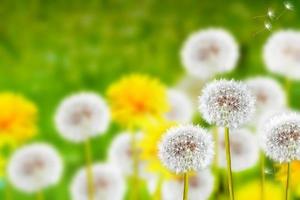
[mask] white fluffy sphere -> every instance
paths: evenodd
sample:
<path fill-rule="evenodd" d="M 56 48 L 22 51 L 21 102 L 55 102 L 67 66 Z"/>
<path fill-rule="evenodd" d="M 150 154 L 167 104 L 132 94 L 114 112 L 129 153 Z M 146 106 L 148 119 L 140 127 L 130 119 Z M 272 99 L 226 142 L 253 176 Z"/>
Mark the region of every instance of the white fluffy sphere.
<path fill-rule="evenodd" d="M 192 104 L 190 100 L 186 94 L 178 90 L 173 89 L 169 89 L 167 93 L 168 100 L 170 107 L 170 108 L 169 112 L 167 112 L 165 117 L 169 120 L 171 121 L 175 121 L 180 123 L 184 123 L 191 122 L 193 115 L 194 112 Z"/>
<path fill-rule="evenodd" d="M 256 78 L 251 78 L 249 79 L 245 82 L 248 86 L 252 93 L 256 98 L 256 104 L 257 112 L 263 112 L 267 110 L 281 109 L 285 107 L 286 105 L 286 98 L 285 93 L 281 85 L 274 79 L 267 77 L 254 77 Z"/>
<path fill-rule="evenodd" d="M 206 79 L 212 77 L 218 73 L 222 73 L 230 71 L 236 66 L 239 55 L 239 51 L 238 46 L 235 40 L 230 33 L 225 30 L 221 29 L 206 29 L 193 33 L 185 42 L 181 51 L 181 57 L 183 65 L 186 69 L 189 74 L 197 77 L 202 79 Z"/>
<path fill-rule="evenodd" d="M 63 169 L 63 166 L 61 158 L 57 151 L 51 146 L 47 144 L 41 143 L 37 143 L 33 144 L 27 145 L 15 151 L 10 159 L 7 170 L 8 172 L 8 178 L 12 185 L 18 189 L 24 192 L 31 193 L 37 192 L 47 187 L 54 185 L 58 183 L 61 177 Z"/>
<path fill-rule="evenodd" d="M 125 185 L 125 181 L 124 181 L 120 172 L 116 167 L 108 164 L 95 164 L 92 169 L 93 173 L 94 183 L 93 182 L 94 190 L 94 194 L 95 200 L 122 200 L 124 197 L 126 189 Z M 78 171 L 72 181 L 70 190 L 71 194 L 72 200 L 88 200 L 88 188 L 86 174 L 86 170 L 87 169 L 83 168 Z"/>
<path fill-rule="evenodd" d="M 206 171 L 197 172 L 197 174 L 195 175 L 189 176 L 189 200 L 208 200 L 213 191 L 214 187 L 214 177 L 210 171 L 208 170 L 204 170 Z M 182 198 L 183 192 L 182 187 L 183 189 L 183 181 L 182 179 L 180 180 L 168 180 L 163 183 L 162 190 L 162 200 L 181 200 Z"/>
<path fill-rule="evenodd" d="M 237 129 L 235 130 L 231 130 L 230 134 L 231 134 L 230 142 L 232 169 L 233 171 L 237 172 L 245 170 L 255 166 L 257 163 L 259 159 L 259 147 L 256 136 L 246 129 Z M 226 155 L 225 142 L 224 129 L 218 129 L 218 145 L 219 153 L 218 160 L 219 166 L 224 168 L 227 166 Z"/>
<path fill-rule="evenodd" d="M 61 136 L 70 141 L 75 142 L 81 142 L 87 139 L 87 138 L 96 136 L 105 132 L 108 128 L 110 120 L 110 114 L 109 109 L 106 103 L 101 96 L 94 93 L 89 92 L 87 93 L 83 93 L 75 94 L 69 97 L 65 98 L 59 106 L 56 113 L 55 120 L 56 126 Z"/>
<path fill-rule="evenodd" d="M 289 114 L 283 113 L 285 114 L 280 114 L 273 117 L 266 123 L 261 133 L 262 147 L 267 156 L 275 161 L 280 163 L 287 162 L 300 159 L 300 114 L 290 113 Z"/>
<path fill-rule="evenodd" d="M 199 109 L 203 117 L 208 123 L 212 124 L 216 124 L 217 126 L 235 128 L 240 126 L 250 120 L 255 110 L 255 98 L 252 94 L 248 88 L 244 83 L 231 80 L 216 80 L 210 83 L 203 89 L 202 94 L 199 98 Z"/>
<path fill-rule="evenodd" d="M 263 57 L 266 65 L 269 70 L 274 73 L 285 76 L 291 79 L 300 80 L 300 32 L 292 30 L 280 30 L 282 31 L 275 32 L 267 41 L 264 47 L 263 52 Z"/>
<path fill-rule="evenodd" d="M 205 130 L 198 126 L 188 125 L 181 125 L 181 126 L 170 128 L 166 133 L 159 144 L 159 157 L 162 163 L 171 171 L 177 173 L 184 173 L 190 171 L 198 171 L 207 167 L 211 163 L 214 153 L 214 144 L 211 135 L 206 132 Z"/>

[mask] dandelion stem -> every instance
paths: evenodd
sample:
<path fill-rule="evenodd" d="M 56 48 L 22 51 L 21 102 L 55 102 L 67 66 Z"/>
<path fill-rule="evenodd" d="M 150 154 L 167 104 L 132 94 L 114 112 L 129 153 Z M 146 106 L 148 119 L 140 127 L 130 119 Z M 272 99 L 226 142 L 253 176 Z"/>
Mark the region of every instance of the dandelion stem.
<path fill-rule="evenodd" d="M 260 156 L 260 160 L 261 176 L 261 200 L 264 200 L 265 196 L 264 187 L 265 189 L 265 158 L 263 153 L 261 151 Z"/>
<path fill-rule="evenodd" d="M 219 150 L 218 145 L 217 143 L 215 146 L 215 157 L 213 167 L 213 169 L 216 175 L 215 180 L 217 186 L 215 190 L 216 190 L 215 193 L 215 199 L 217 200 L 219 197 L 220 181 L 219 171 L 218 164 L 218 154 Z M 213 128 L 213 132 L 214 142 L 215 140 L 218 144 L 218 128 L 216 127 Z"/>
<path fill-rule="evenodd" d="M 286 200 L 290 199 L 289 198 L 289 192 L 290 184 L 290 180 L 291 176 L 290 178 L 291 170 L 291 164 L 290 161 L 287 165 L 287 173 L 286 184 L 285 199 Z"/>
<path fill-rule="evenodd" d="M 231 160 L 230 145 L 229 128 L 227 127 L 225 127 L 225 142 L 226 152 L 227 168 L 228 184 L 230 199 L 230 200 L 234 200 L 234 196 L 233 183 L 232 173 L 231 164 Z"/>
<path fill-rule="evenodd" d="M 189 190 L 188 186 L 189 188 L 188 181 L 188 173 L 186 173 L 188 172 L 184 173 L 184 181 L 183 196 L 183 200 L 188 200 L 188 188 Z"/>
<path fill-rule="evenodd" d="M 44 196 L 43 191 L 39 191 L 38 193 L 37 191 L 36 198 L 38 200 L 44 200 L 45 199 Z"/>
<path fill-rule="evenodd" d="M 161 176 L 163 175 L 159 176 L 158 184 L 157 185 L 154 193 L 154 197 L 153 200 L 161 200 L 161 191 L 163 180 L 163 176 Z"/>
<path fill-rule="evenodd" d="M 139 198 L 139 159 L 137 143 L 136 132 L 132 133 L 132 140 L 133 158 L 133 186 L 134 190 L 131 191 L 131 199 L 134 200 L 138 200 Z"/>
<path fill-rule="evenodd" d="M 13 200 L 11 187 L 6 179 L 5 192 L 5 199 L 8 200 Z"/>
<path fill-rule="evenodd" d="M 94 200 L 94 188 L 93 184 L 94 180 L 93 180 L 92 163 L 92 155 L 90 142 L 88 138 L 87 138 L 85 142 L 84 151 L 85 151 L 86 163 L 87 166 L 86 167 L 87 182 L 88 188 L 88 199 L 90 200 Z"/>
<path fill-rule="evenodd" d="M 290 93 L 292 84 L 290 79 L 286 78 L 285 81 L 285 87 L 286 95 L 287 105 L 290 106 Z"/>

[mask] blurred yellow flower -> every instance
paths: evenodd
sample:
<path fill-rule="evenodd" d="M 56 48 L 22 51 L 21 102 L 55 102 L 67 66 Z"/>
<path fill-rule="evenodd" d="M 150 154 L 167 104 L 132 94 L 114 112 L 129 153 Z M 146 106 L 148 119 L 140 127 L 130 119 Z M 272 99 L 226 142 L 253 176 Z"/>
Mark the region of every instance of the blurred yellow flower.
<path fill-rule="evenodd" d="M 143 129 L 144 134 L 139 144 L 139 148 L 141 149 L 141 154 L 140 156 L 141 160 L 145 160 L 147 164 L 147 169 L 149 172 L 153 172 L 157 173 L 165 178 L 169 178 L 174 176 L 171 172 L 162 165 L 161 162 L 158 157 L 158 144 L 162 136 L 166 131 L 169 128 L 175 124 L 174 122 L 170 122 L 163 120 L 160 120 L 153 122 L 146 124 L 144 130 Z"/>
<path fill-rule="evenodd" d="M 294 191 L 295 189 L 298 197 L 300 194 L 300 161 L 292 161 L 291 166 L 291 187 Z M 276 178 L 282 182 L 284 184 L 286 184 L 287 168 L 287 164 L 280 164 L 282 165 L 277 165 L 278 169 L 277 173 L 276 174 Z"/>
<path fill-rule="evenodd" d="M 21 96 L 16 94 L 6 92 L 4 93 L 0 93 L 0 111 L 1 109 L 0 116 L 0 147 L 4 145 L 11 145 L 16 143 L 20 143 L 24 141 L 33 137 L 37 132 L 36 122 L 37 114 L 37 108 L 33 103 Z"/>
<path fill-rule="evenodd" d="M 124 77 L 109 87 L 107 93 L 108 98 L 111 108 L 112 116 L 115 121 L 126 127 L 139 127 L 148 121 L 152 120 L 153 118 L 160 117 L 167 112 L 169 108 L 167 99 L 166 90 L 165 86 L 157 79 L 144 75 L 137 74 L 133 74 Z"/>
<path fill-rule="evenodd" d="M 260 200 L 261 198 L 260 194 L 261 196 L 260 180 L 254 180 L 241 187 L 238 189 L 237 190 L 235 195 L 237 200 L 250 200 L 248 199 L 255 200 Z M 282 200 L 284 196 L 284 191 L 283 187 L 273 182 L 267 181 L 265 183 L 265 199 L 268 200 Z"/>

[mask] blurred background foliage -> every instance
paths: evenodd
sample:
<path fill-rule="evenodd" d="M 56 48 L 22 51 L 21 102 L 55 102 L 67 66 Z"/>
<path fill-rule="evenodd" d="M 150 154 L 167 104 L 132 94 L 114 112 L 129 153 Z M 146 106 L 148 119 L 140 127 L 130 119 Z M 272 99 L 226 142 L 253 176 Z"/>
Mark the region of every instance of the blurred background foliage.
<path fill-rule="evenodd" d="M 74 173 L 83 164 L 82 147 L 63 140 L 56 132 L 53 122 L 53 117 L 56 107 L 62 98 L 74 92 L 84 90 L 92 90 L 104 95 L 109 84 L 124 74 L 135 72 L 145 73 L 158 77 L 165 83 L 170 86 L 176 83 L 185 73 L 180 62 L 179 51 L 184 40 L 191 33 L 199 29 L 209 27 L 222 27 L 232 32 L 240 45 L 241 55 L 237 69 L 225 76 L 240 79 L 257 74 L 268 74 L 264 67 L 261 54 L 262 45 L 270 34 L 267 30 L 253 37 L 254 32 L 264 28 L 264 21 L 259 19 L 254 21 L 253 16 L 264 15 L 269 7 L 279 11 L 283 9 L 283 0 L 262 0 L 258 1 L 248 0 L 144 0 L 137 1 L 129 0 L 104 0 L 100 1 L 92 0 L 33 0 L 29 1 L 19 0 L 0 0 L 0 91 L 13 91 L 24 95 L 35 102 L 39 109 L 39 134 L 36 140 L 46 141 L 55 145 L 64 157 L 65 163 L 65 176 L 59 185 L 45 191 L 48 199 L 69 199 L 69 182 Z M 109 133 L 93 140 L 94 146 L 93 153 L 96 161 L 105 160 L 107 149 L 112 139 L 119 129 L 116 125 L 112 124 Z M 300 1 L 291 1 L 296 8 L 293 12 L 287 13 L 273 24 L 273 31 L 284 28 L 293 28 L 297 29 L 300 25 Z M 291 101 L 294 108 L 300 107 L 300 84 L 293 81 L 292 88 Z M 15 199 L 30 199 L 32 198 L 14 190 Z M 4 196 L 1 189 L 0 200 Z M 277 77 L 283 83 L 285 81 Z"/>

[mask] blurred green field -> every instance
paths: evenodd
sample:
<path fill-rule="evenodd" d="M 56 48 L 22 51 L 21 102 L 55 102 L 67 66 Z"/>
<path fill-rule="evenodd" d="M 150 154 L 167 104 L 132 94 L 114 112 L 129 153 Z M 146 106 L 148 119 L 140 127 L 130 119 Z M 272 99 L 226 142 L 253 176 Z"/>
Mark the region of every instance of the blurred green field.
<path fill-rule="evenodd" d="M 142 0 L 138 1 L 126 0 L 105 0 L 99 1 L 67 0 L 63 1 L 35 0 L 28 1 L 18 0 L 0 0 L 0 90 L 18 92 L 33 100 L 39 107 L 39 134 L 35 140 L 47 141 L 55 145 L 64 157 L 65 163 L 65 169 L 64 178 L 57 187 L 53 187 L 45 191 L 47 199 L 52 200 L 56 199 L 63 200 L 69 199 L 69 190 L 68 186 L 71 178 L 83 162 L 82 146 L 73 144 L 63 140 L 57 133 L 53 124 L 53 117 L 56 107 L 62 98 L 69 94 L 77 91 L 88 90 L 96 91 L 104 95 L 107 87 L 122 75 L 134 72 L 146 73 L 158 77 L 165 83 L 170 86 L 186 74 L 180 63 L 179 53 L 182 43 L 190 33 L 202 28 L 219 26 L 231 31 L 239 43 L 242 51 L 237 70 L 225 76 L 241 79 L 251 75 L 262 74 L 267 74 L 261 56 L 262 45 L 270 34 L 267 30 L 253 38 L 253 33 L 263 28 L 263 20 L 253 20 L 254 16 L 264 14 L 269 7 L 281 10 L 283 1 L 279 0 L 272 1 L 234 0 L 166 0 L 162 1 L 154 0 Z M 112 124 L 110 130 L 107 134 L 93 140 L 94 147 L 93 152 L 95 161 L 105 160 L 108 145 L 119 129 L 118 125 Z M 274 31 L 283 28 L 300 28 L 300 1 L 293 1 L 295 8 L 293 12 L 287 13 L 274 24 Z M 300 83 L 294 82 L 292 86 L 291 103 L 294 108 L 300 108 Z M 14 190 L 14 199 L 28 200 L 33 198 Z M 0 200 L 5 196 L 0 189 Z M 250 170 L 249 175 L 256 173 Z M 278 78 L 284 84 L 284 79 Z"/>

